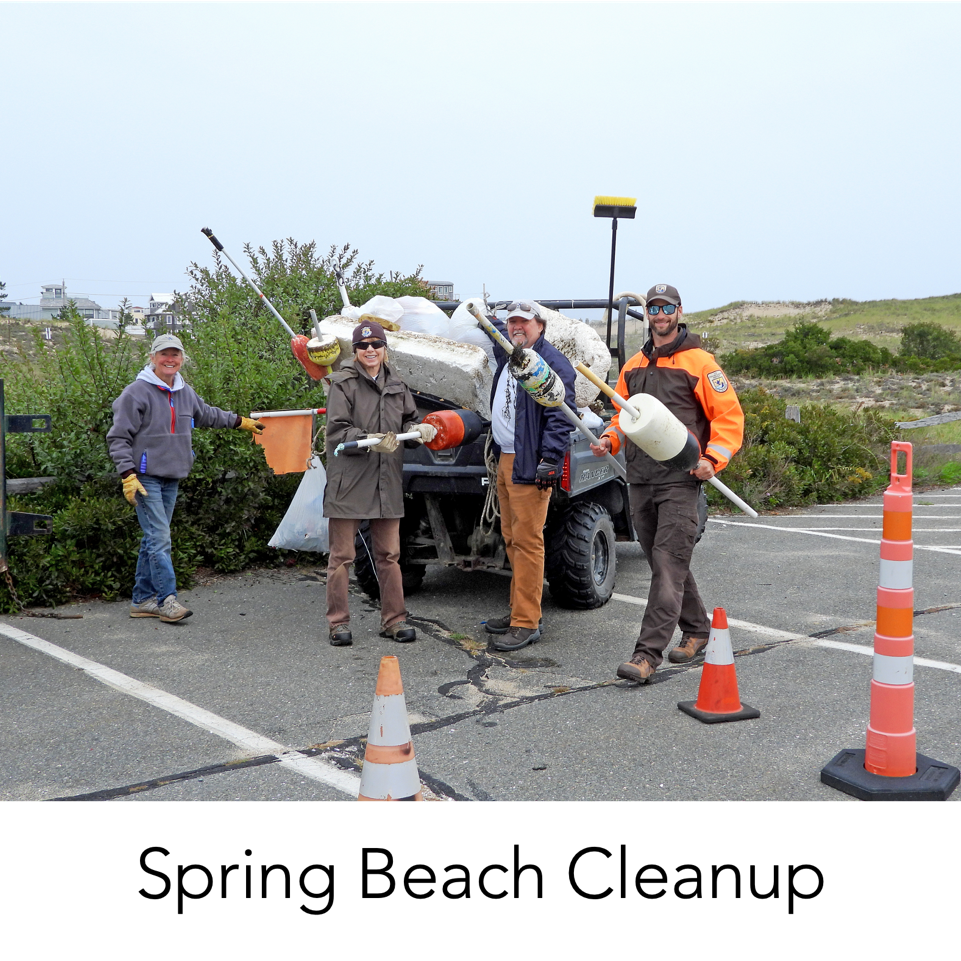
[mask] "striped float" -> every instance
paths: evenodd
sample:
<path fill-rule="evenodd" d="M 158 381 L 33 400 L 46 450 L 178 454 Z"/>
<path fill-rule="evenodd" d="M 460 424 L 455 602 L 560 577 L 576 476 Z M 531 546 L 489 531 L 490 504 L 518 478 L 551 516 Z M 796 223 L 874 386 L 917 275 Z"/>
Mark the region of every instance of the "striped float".
<path fill-rule="evenodd" d="M 385 656 L 381 659 L 372 711 L 358 797 L 358 801 L 422 801 L 421 785 L 411 739 L 398 658 L 394 656 Z"/>

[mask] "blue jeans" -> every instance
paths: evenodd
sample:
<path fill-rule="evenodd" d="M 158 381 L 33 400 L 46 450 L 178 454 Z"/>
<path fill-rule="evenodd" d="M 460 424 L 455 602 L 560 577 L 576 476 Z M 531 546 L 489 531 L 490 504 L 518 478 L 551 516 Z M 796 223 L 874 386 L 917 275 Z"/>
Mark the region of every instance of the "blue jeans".
<path fill-rule="evenodd" d="M 146 499 L 139 493 L 136 497 L 136 512 L 143 534 L 139 551 L 132 600 L 135 605 L 155 596 L 159 605 L 170 595 L 176 596 L 176 583 L 171 554 L 170 522 L 175 506 L 180 480 L 146 475 L 138 475 L 141 484 L 148 493 Z"/>

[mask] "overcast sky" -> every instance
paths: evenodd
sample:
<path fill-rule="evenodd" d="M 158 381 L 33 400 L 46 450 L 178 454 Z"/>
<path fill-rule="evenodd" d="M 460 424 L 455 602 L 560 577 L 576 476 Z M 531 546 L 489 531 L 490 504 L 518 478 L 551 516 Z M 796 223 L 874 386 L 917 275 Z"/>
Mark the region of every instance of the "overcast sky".
<path fill-rule="evenodd" d="M 421 263 L 429 280 L 453 282 L 459 298 L 486 290 L 496 297 L 584 298 L 607 296 L 612 222 L 591 217 L 595 194 L 638 197 L 638 216 L 618 228 L 616 288 L 642 292 L 657 281 L 677 285 L 689 311 L 737 300 L 912 298 L 960 292 L 961 4 L 552 4 L 240 4 L 0 4 L 2 153 L 0 277 L 10 298 L 36 304 L 41 284 L 65 279 L 69 289 L 111 308 L 124 296 L 144 306 L 150 291 L 186 290 L 189 262 L 210 263 L 212 248 L 199 229 L 210 225 L 236 260 L 244 247 L 287 237 L 355 247 L 380 270 L 412 271 Z"/>

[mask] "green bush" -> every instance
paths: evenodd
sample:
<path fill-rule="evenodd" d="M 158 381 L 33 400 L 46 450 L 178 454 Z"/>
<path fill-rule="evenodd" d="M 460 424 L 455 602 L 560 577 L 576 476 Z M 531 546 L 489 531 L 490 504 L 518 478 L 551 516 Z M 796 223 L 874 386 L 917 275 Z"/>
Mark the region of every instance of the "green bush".
<path fill-rule="evenodd" d="M 36 493 L 9 498 L 8 510 L 52 515 L 52 534 L 8 540 L 8 561 L 19 598 L 28 605 L 58 604 L 79 596 L 127 597 L 132 586 L 141 532 L 133 508 L 123 499 L 105 439 L 113 420 L 112 403 L 145 364 L 149 345 L 132 338 L 123 330 L 109 340 L 85 322 L 72 305 L 63 311 L 64 343 L 54 349 L 44 345 L 37 330 L 34 348 L 0 356 L 7 414 L 50 414 L 52 432 L 7 436 L 7 475 L 13 477 L 54 476 L 58 481 Z M 243 414 L 258 410 L 324 407 L 324 391 L 292 357 L 288 335 L 246 282 L 230 273 L 216 254 L 214 269 L 190 265 L 191 288 L 177 297 L 191 328 L 181 333 L 188 359 L 183 368 L 184 377 L 208 403 Z M 282 518 L 303 475 L 274 475 L 247 431 L 198 429 L 192 436 L 196 460 L 190 476 L 182 482 L 173 523 L 173 560 L 179 587 L 190 588 L 199 566 L 229 573 L 257 564 L 278 564 L 296 553 L 269 549 L 267 543 Z M 295 330 L 310 334 L 307 310 L 314 307 L 320 317 L 336 312 L 342 301 L 330 265 L 339 258 L 345 269 L 353 302 L 360 304 L 376 293 L 397 296 L 428 293 L 418 274 L 374 274 L 371 263 L 358 263 L 357 252 L 346 246 L 319 258 L 314 244 L 275 242 L 270 252 L 246 248 L 254 280 Z M 6 585 L 0 582 L 0 612 L 11 613 L 18 609 Z"/>
<path fill-rule="evenodd" d="M 859 374 L 871 370 L 890 368 L 896 359 L 887 348 L 877 346 L 868 341 L 858 341 L 845 337 L 831 339 L 829 331 L 814 322 L 801 321 L 779 342 L 759 348 L 738 350 L 721 358 L 722 365 L 728 374 L 777 379 L 790 378 L 821 377 L 842 374 Z"/>
<path fill-rule="evenodd" d="M 786 402 L 757 387 L 739 394 L 745 417 L 745 439 L 741 450 L 721 475 L 721 479 L 756 509 L 833 502 L 872 494 L 887 486 L 890 443 L 896 437 L 894 420 L 872 410 L 847 412 L 826 405 L 812 404 L 801 406 L 801 423 L 786 419 Z M 708 488 L 709 500 L 714 507 L 730 507 L 729 503 L 712 488 Z"/>
<path fill-rule="evenodd" d="M 951 359 L 961 366 L 961 341 L 955 333 L 937 324 L 924 322 L 907 325 L 902 329 L 900 355 L 919 359 L 923 361 L 937 361 Z"/>

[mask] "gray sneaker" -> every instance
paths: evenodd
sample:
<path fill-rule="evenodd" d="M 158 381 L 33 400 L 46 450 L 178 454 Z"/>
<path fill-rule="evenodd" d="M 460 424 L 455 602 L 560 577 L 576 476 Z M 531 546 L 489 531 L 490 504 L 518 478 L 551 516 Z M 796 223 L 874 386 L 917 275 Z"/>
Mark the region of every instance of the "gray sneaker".
<path fill-rule="evenodd" d="M 511 613 L 510 610 L 507 614 L 501 617 L 488 619 L 485 623 L 485 630 L 487 633 L 500 635 L 508 633 L 511 627 Z M 543 617 L 539 621 L 538 630 L 543 631 Z"/>
<path fill-rule="evenodd" d="M 169 595 L 159 608 L 159 616 L 161 621 L 169 623 L 173 623 L 178 622 L 190 616 L 192 612 L 180 603 L 174 595 Z"/>
<path fill-rule="evenodd" d="M 130 617 L 160 617 L 160 610 L 155 596 L 137 604 L 131 604 L 129 614 Z"/>

